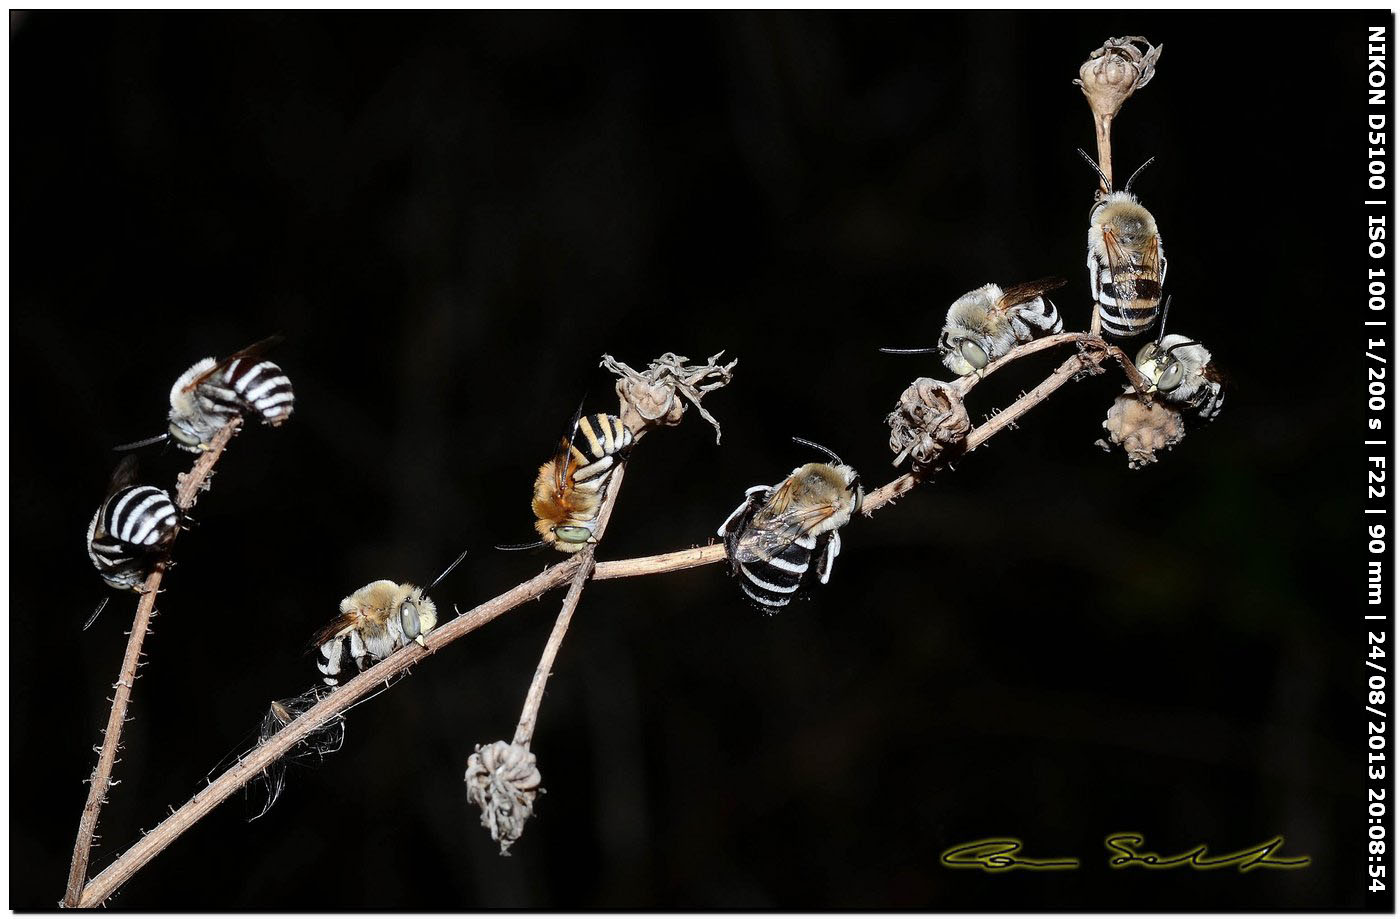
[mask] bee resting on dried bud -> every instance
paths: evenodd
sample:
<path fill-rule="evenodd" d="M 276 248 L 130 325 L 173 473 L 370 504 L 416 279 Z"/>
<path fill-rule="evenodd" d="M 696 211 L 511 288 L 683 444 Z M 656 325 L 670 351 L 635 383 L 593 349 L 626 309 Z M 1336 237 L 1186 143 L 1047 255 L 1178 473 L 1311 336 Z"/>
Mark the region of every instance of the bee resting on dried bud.
<path fill-rule="evenodd" d="M 488 745 L 477 745 L 475 753 L 469 757 L 465 777 L 468 799 L 482 810 L 481 824 L 490 831 L 493 840 L 499 842 L 501 855 L 508 855 L 508 848 L 522 835 L 525 824 L 532 814 L 534 800 L 543 790 L 540 786 L 541 779 L 534 754 L 524 745 L 498 741 Z"/>
<path fill-rule="evenodd" d="M 1082 88 L 1096 117 L 1112 119 L 1126 100 L 1138 89 L 1147 85 L 1155 74 L 1155 65 L 1164 46 L 1152 46 L 1142 35 L 1108 39 L 1101 48 L 1094 50 L 1079 69 L 1079 79 L 1073 81 Z M 1146 50 L 1138 47 L 1139 42 Z"/>
<path fill-rule="evenodd" d="M 672 426 L 679 424 L 686 407 L 684 400 L 689 400 L 716 430 L 716 443 L 720 441 L 720 424 L 701 404 L 704 394 L 729 384 L 737 360 L 721 365 L 717 360 L 724 355 L 722 351 L 701 364 L 687 364 L 687 357 L 668 352 L 649 364 L 646 372 L 640 373 L 609 355 L 603 355 L 601 366 L 620 376 L 616 389 L 624 407 L 622 418 L 637 432 L 650 426 Z"/>
<path fill-rule="evenodd" d="M 1140 469 L 1157 460 L 1156 451 L 1169 449 L 1182 440 L 1185 434 L 1185 426 L 1181 413 L 1157 400 L 1144 403 L 1135 393 L 1127 392 L 1117 397 L 1110 409 L 1103 425 L 1113 445 L 1121 445 L 1129 456 L 1130 468 Z M 1106 450 L 1111 450 L 1110 444 L 1099 439 L 1098 444 Z"/>
<path fill-rule="evenodd" d="M 916 469 L 930 465 L 947 451 L 960 449 L 972 425 L 958 390 L 949 384 L 929 378 L 918 378 L 901 395 L 897 409 L 886 418 L 891 430 L 890 447 L 896 454 L 893 465 L 899 466 L 908 456 Z"/>

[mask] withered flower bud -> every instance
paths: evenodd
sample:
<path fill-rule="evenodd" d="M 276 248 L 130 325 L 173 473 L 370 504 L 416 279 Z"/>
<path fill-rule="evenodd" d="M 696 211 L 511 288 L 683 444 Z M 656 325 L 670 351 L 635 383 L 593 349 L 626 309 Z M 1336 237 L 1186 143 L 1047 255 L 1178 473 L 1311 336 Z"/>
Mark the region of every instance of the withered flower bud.
<path fill-rule="evenodd" d="M 687 364 L 688 358 L 669 352 L 649 364 L 646 372 L 640 373 L 609 355 L 603 355 L 601 366 L 620 376 L 615 389 L 624 406 L 623 420 L 636 430 L 653 426 L 673 426 L 680 422 L 686 407 L 683 397 L 695 406 L 702 416 L 716 429 L 716 443 L 720 442 L 720 424 L 701 404 L 704 394 L 729 384 L 737 359 L 721 366 L 717 360 L 724 355 L 722 351 L 708 359 L 705 364 Z"/>
<path fill-rule="evenodd" d="M 1142 35 L 1108 39 L 1101 48 L 1094 50 L 1079 69 L 1080 78 L 1073 82 L 1080 86 L 1096 116 L 1110 119 L 1114 117 L 1128 97 L 1151 81 L 1163 46 L 1152 46 Z M 1145 50 L 1138 47 L 1138 42 L 1145 46 Z"/>
<path fill-rule="evenodd" d="M 1185 435 L 1184 420 L 1179 412 L 1155 399 L 1146 403 L 1134 392 L 1130 390 L 1115 399 L 1103 424 L 1113 445 L 1121 445 L 1128 454 L 1131 469 L 1140 469 L 1157 460 L 1156 451 L 1169 449 L 1182 440 Z M 1097 444 L 1110 451 L 1110 444 L 1100 439 Z"/>
<path fill-rule="evenodd" d="M 901 395 L 897 409 L 886 418 L 891 428 L 890 447 L 896 454 L 893 465 L 898 466 L 908 456 L 916 469 L 930 465 L 947 451 L 960 449 L 971 427 L 970 419 L 963 404 L 960 392 L 952 385 L 929 378 L 918 378 Z"/>
<path fill-rule="evenodd" d="M 469 800 L 482 810 L 481 822 L 490 832 L 493 840 L 499 842 L 501 855 L 508 855 L 508 848 L 522 836 L 525 823 L 531 816 L 536 795 L 544 792 L 540 785 L 541 779 L 534 754 L 522 745 L 499 741 L 488 745 L 478 745 L 468 760 L 465 781 Z"/>

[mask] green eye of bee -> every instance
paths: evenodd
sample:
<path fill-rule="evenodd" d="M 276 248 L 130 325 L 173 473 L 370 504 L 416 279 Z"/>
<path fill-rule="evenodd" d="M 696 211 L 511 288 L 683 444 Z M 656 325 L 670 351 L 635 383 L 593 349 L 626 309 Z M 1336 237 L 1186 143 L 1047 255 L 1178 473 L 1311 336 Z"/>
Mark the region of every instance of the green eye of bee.
<path fill-rule="evenodd" d="M 977 370 L 984 369 L 988 362 L 987 353 L 978 345 L 968 339 L 960 343 L 959 349 L 962 356 L 967 363 Z"/>
<path fill-rule="evenodd" d="M 400 620 L 403 632 L 406 638 L 410 640 L 416 639 L 420 633 L 420 623 L 417 609 L 411 601 L 405 601 L 402 605 L 400 611 Z"/>
<path fill-rule="evenodd" d="M 562 526 L 556 528 L 554 532 L 556 536 L 560 541 L 570 543 L 587 543 L 593 534 L 588 528 L 579 526 Z"/>
<path fill-rule="evenodd" d="M 1160 379 L 1157 384 L 1159 390 L 1164 391 L 1169 391 L 1177 387 L 1182 382 L 1184 375 L 1184 366 L 1178 361 L 1172 361 Z"/>

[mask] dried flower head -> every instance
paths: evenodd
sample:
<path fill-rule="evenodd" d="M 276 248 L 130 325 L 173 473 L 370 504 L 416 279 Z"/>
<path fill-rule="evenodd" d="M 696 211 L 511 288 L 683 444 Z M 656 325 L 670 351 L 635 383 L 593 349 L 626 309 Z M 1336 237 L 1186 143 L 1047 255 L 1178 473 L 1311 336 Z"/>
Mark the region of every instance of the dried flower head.
<path fill-rule="evenodd" d="M 477 745 L 475 753 L 469 757 L 465 777 L 468 799 L 482 810 L 481 822 L 490 832 L 493 839 L 499 843 L 501 855 L 508 854 L 508 847 L 520 838 L 526 822 L 531 816 L 536 795 L 544 791 L 540 786 L 541 778 L 534 754 L 524 745 L 498 741 L 488 745 Z"/>
<path fill-rule="evenodd" d="M 1093 51 L 1079 69 L 1079 79 L 1073 81 L 1081 87 L 1095 115 L 1104 118 L 1113 118 L 1129 96 L 1149 83 L 1155 73 L 1155 67 L 1164 46 L 1152 46 L 1142 35 L 1108 39 L 1103 46 Z M 1139 43 L 1146 48 L 1139 48 Z"/>
<path fill-rule="evenodd" d="M 895 410 L 886 418 L 891 428 L 890 447 L 896 454 L 893 464 L 897 466 L 908 456 L 916 469 L 930 465 L 946 451 L 960 449 L 971 427 L 971 422 L 963 404 L 960 392 L 952 385 L 929 378 L 918 378 L 904 391 Z"/>
<path fill-rule="evenodd" d="M 1156 451 L 1169 449 L 1182 440 L 1185 435 L 1185 426 L 1181 414 L 1176 410 L 1155 399 L 1145 403 L 1135 392 L 1129 390 L 1115 399 L 1103 424 L 1113 445 L 1121 445 L 1129 456 L 1130 468 L 1140 469 L 1157 460 Z M 1099 439 L 1098 444 L 1106 450 L 1111 450 L 1110 444 Z"/>
<path fill-rule="evenodd" d="M 716 443 L 720 442 L 720 424 L 701 404 L 704 394 L 727 385 L 732 380 L 732 370 L 738 363 L 737 359 L 723 365 L 718 363 L 722 350 L 702 364 L 687 364 L 687 357 L 668 352 L 650 363 L 645 373 L 640 373 L 609 355 L 603 355 L 601 366 L 620 376 L 616 389 L 624 407 L 622 419 L 636 430 L 652 426 L 673 426 L 680 422 L 686 407 L 682 397 L 692 403 L 716 430 Z"/>

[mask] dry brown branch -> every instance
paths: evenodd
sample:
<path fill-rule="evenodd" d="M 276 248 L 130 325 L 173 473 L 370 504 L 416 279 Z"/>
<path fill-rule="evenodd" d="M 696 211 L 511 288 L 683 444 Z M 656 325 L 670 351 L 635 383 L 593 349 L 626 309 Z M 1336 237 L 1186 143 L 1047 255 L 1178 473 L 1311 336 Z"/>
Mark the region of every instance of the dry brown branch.
<path fill-rule="evenodd" d="M 362 672 L 255 749 L 173 813 L 88 883 L 77 905 L 86 907 L 99 905 L 169 844 L 322 724 L 345 711 L 358 700 L 432 654 L 514 608 L 569 582 L 571 588 L 536 672 L 516 734 L 517 739 L 531 734 L 545 681 L 585 582 L 590 579 L 611 579 L 658 574 L 713 564 L 726 558 L 722 543 L 656 555 L 593 564 L 593 545 L 425 635 L 427 649 L 411 644 Z M 967 436 L 966 451 L 974 450 L 1011 425 L 1067 382 L 1113 358 L 1135 384 L 1141 380 L 1129 359 L 1120 350 L 1097 337 L 1068 333 L 1020 346 L 986 369 L 983 376 L 1018 359 L 1064 344 L 1077 344 L 1079 349 L 1043 381 Z M 905 494 L 930 475 L 927 470 L 919 476 L 906 473 L 867 495 L 862 506 L 865 516 Z M 620 487 L 624 465 L 617 470 L 600 514 L 598 534 L 604 533 Z"/>
<path fill-rule="evenodd" d="M 562 644 L 586 583 L 593 572 L 596 547 L 603 534 L 618 496 L 626 465 L 622 464 L 615 470 L 601 509 L 594 540 L 579 552 L 579 568 L 574 576 L 531 682 L 513 740 L 517 744 L 528 748 L 532 739 L 539 709 L 554 661 Z"/>
<path fill-rule="evenodd" d="M 651 575 L 717 563 L 727 556 L 721 543 L 644 557 L 595 564 L 596 543 L 425 635 L 426 647 L 411 644 L 365 670 L 279 731 L 218 777 L 84 886 L 89 849 L 120 735 L 137 659 L 163 572 L 159 567 L 149 578 L 137 614 L 102 751 L 82 821 L 65 905 L 97 906 L 200 819 L 322 725 L 426 657 L 512 609 L 567 583 L 571 585 L 534 675 L 515 734 L 515 743 L 528 751 L 549 674 L 587 581 Z M 1036 386 L 967 435 L 961 453 L 973 451 L 1016 422 L 1071 379 L 1102 372 L 1105 361 L 1114 361 L 1140 395 L 1148 386 L 1125 351 L 1103 340 L 1097 302 L 1092 310 L 1088 333 L 1064 333 L 1037 339 L 1014 349 L 976 374 L 952 383 L 963 397 L 983 379 L 1023 357 L 1072 343 L 1077 350 Z M 1111 123 L 1125 99 L 1151 79 L 1161 50 L 1134 36 L 1109 40 L 1081 66 L 1079 83 L 1093 111 L 1102 195 L 1112 191 Z M 705 365 L 686 366 L 684 357 L 666 355 L 643 375 L 605 356 L 603 364 L 624 377 L 618 384 L 625 420 L 675 424 L 685 409 L 676 392 L 697 404 L 704 391 L 726 384 L 734 364 L 719 366 L 717 354 Z M 902 496 L 949 463 L 940 459 L 928 467 L 901 476 L 866 495 L 862 509 L 866 517 Z M 180 507 L 188 508 L 237 425 L 233 422 L 180 485 Z M 617 497 L 624 469 L 620 466 L 601 510 L 596 536 L 601 539 Z M 642 396 L 651 412 L 638 410 L 635 403 Z"/>
<path fill-rule="evenodd" d="M 115 763 L 141 653 L 167 566 L 166 561 L 160 561 L 148 576 L 142 590 L 117 681 L 97 763 L 89 779 L 89 794 L 81 815 L 63 905 L 69 907 L 78 906 L 82 896 L 97 825 L 107 792 L 112 786 L 111 774 Z M 231 420 L 216 434 L 208 449 L 201 454 L 189 472 L 179 476 L 176 503 L 182 514 L 193 507 L 226 447 L 241 425 L 240 415 Z"/>

